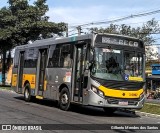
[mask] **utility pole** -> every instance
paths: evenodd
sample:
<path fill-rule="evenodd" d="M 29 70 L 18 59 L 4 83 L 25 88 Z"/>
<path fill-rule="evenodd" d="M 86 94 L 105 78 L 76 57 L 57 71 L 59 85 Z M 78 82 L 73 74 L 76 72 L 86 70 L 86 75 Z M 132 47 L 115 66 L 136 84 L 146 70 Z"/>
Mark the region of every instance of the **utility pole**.
<path fill-rule="evenodd" d="M 66 37 L 68 37 L 68 23 L 66 23 Z"/>
<path fill-rule="evenodd" d="M 81 26 L 79 26 L 77 27 L 78 33 L 78 35 L 81 35 L 81 29 L 82 31 Z"/>

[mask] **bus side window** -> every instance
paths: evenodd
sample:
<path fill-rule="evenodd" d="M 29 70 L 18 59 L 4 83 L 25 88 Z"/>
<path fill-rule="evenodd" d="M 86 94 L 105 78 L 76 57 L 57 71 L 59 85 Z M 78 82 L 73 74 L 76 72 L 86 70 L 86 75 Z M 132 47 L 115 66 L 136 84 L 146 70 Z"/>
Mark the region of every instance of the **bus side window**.
<path fill-rule="evenodd" d="M 72 59 L 73 53 L 72 55 L 73 51 L 72 48 L 70 44 L 64 44 L 62 45 L 57 45 L 55 49 L 53 51 L 53 55 L 52 55 L 50 59 L 49 57 L 49 62 L 48 67 L 61 67 L 70 68 L 72 63 Z"/>
<path fill-rule="evenodd" d="M 67 53 L 64 58 L 64 67 L 71 67 L 71 62 L 70 53 Z"/>
<path fill-rule="evenodd" d="M 26 49 L 25 55 L 24 68 L 36 68 L 37 66 L 38 53 L 38 49 L 34 48 L 36 49 Z"/>
<path fill-rule="evenodd" d="M 51 57 L 50 59 L 49 57 L 49 62 L 48 67 L 52 67 L 50 68 L 55 67 L 59 67 L 59 63 L 60 53 L 60 48 L 58 44 L 54 50 L 53 49 L 53 53 Z"/>
<path fill-rule="evenodd" d="M 18 66 L 19 55 L 19 51 L 17 50 L 15 50 L 14 61 L 13 59 L 14 68 L 17 68 Z"/>
<path fill-rule="evenodd" d="M 71 49 L 71 45 L 69 44 L 64 44 L 61 48 L 60 62 L 60 67 L 69 68 L 71 68 L 72 63 L 71 54 L 72 53 Z"/>

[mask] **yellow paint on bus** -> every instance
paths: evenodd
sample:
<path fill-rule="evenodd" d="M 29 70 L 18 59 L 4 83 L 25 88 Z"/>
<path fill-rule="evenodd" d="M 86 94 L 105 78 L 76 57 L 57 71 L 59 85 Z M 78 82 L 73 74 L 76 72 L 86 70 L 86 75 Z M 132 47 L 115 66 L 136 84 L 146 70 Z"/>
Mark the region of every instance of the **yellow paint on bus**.
<path fill-rule="evenodd" d="M 44 80 L 44 92 L 46 90 L 47 86 L 47 80 Z"/>
<path fill-rule="evenodd" d="M 12 74 L 12 86 L 15 87 L 17 86 L 17 74 Z"/>
<path fill-rule="evenodd" d="M 139 95 L 143 93 L 143 89 L 142 89 L 135 91 L 130 91 L 120 90 L 116 90 L 104 87 L 105 86 L 100 86 L 99 89 L 100 90 L 105 93 L 103 94 L 106 96 L 112 97 L 123 98 L 138 98 L 141 96 Z"/>
<path fill-rule="evenodd" d="M 23 74 L 23 86 L 26 80 L 27 81 L 28 80 L 30 84 L 31 89 L 35 89 L 36 83 L 36 75 L 34 74 Z"/>
<path fill-rule="evenodd" d="M 141 77 L 135 77 L 129 76 L 129 80 L 139 81 L 143 81 L 143 78 Z"/>
<path fill-rule="evenodd" d="M 37 94 L 36 98 L 39 99 L 43 99 L 43 96 L 38 96 Z"/>

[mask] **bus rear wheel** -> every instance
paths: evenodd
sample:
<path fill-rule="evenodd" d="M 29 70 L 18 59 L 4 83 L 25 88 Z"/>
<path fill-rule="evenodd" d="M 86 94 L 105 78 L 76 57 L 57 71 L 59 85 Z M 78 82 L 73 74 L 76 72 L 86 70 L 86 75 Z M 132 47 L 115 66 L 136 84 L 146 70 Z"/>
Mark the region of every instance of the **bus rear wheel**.
<path fill-rule="evenodd" d="M 24 94 L 24 98 L 26 102 L 32 101 L 31 100 L 31 95 L 29 86 L 28 83 L 25 87 Z"/>
<path fill-rule="evenodd" d="M 105 113 L 110 115 L 114 113 L 116 110 L 115 108 L 104 107 L 103 109 L 105 112 Z"/>
<path fill-rule="evenodd" d="M 61 110 L 67 111 L 70 107 L 70 96 L 69 91 L 66 87 L 62 89 L 60 93 L 59 100 L 59 106 Z"/>

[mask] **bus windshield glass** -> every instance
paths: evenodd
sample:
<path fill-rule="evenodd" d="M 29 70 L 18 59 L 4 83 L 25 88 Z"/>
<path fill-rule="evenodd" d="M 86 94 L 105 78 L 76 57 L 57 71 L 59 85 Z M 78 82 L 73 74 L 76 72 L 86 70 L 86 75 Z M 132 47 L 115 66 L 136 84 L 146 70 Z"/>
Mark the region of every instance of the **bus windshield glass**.
<path fill-rule="evenodd" d="M 135 52 L 120 50 L 116 49 L 102 48 L 95 48 L 95 52 L 94 54 L 95 56 L 93 66 L 91 72 L 94 77 L 103 79 L 112 80 L 116 80 L 120 81 L 129 80 L 131 79 L 136 80 L 137 78 L 135 77 L 138 77 L 142 79 L 143 63 L 143 55 L 144 54 Z"/>

